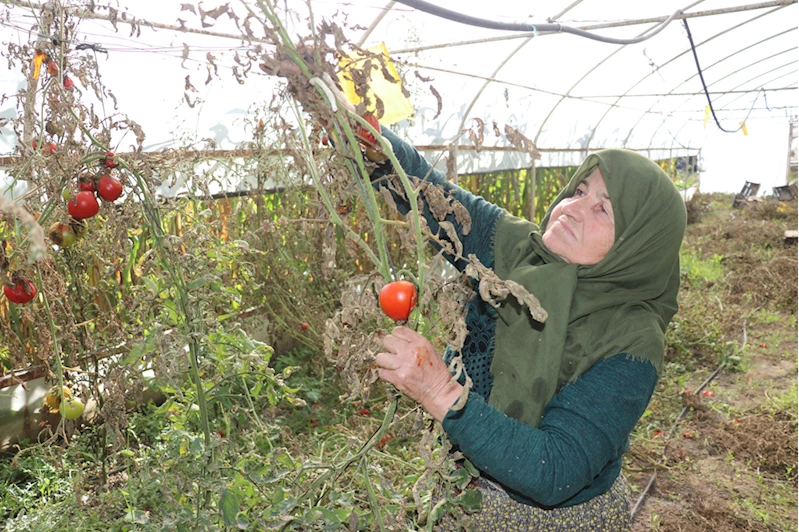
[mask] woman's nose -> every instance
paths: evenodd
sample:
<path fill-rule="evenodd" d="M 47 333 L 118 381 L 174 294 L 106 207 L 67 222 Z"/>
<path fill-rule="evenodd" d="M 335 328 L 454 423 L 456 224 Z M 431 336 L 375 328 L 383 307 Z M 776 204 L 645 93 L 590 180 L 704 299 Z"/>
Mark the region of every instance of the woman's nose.
<path fill-rule="evenodd" d="M 563 213 L 572 218 L 578 220 L 582 219 L 582 213 L 583 209 L 587 207 L 587 197 L 578 197 L 576 198 L 571 198 L 571 201 L 564 202 L 562 209 Z"/>

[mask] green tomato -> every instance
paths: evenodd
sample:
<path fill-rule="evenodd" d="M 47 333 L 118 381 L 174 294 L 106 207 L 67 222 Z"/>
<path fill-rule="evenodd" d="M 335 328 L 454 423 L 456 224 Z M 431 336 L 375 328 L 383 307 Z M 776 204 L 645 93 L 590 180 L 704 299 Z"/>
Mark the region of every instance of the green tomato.
<path fill-rule="evenodd" d="M 78 418 L 83 414 L 84 408 L 84 404 L 78 399 L 65 397 L 60 406 L 60 413 L 65 419 L 74 420 Z"/>
<path fill-rule="evenodd" d="M 77 235 L 70 225 L 62 222 L 56 222 L 50 227 L 49 234 L 50 239 L 57 245 L 63 248 L 67 248 L 72 246 L 78 238 Z"/>

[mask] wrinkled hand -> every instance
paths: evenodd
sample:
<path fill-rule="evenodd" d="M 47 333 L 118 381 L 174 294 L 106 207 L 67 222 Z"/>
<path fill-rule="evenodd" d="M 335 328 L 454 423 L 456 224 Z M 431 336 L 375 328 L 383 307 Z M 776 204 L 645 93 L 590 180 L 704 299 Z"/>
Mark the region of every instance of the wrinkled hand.
<path fill-rule="evenodd" d="M 441 356 L 429 341 L 413 330 L 399 325 L 387 336 L 383 339 L 383 344 L 387 351 L 376 354 L 375 362 L 380 368 L 378 372 L 379 378 L 392 384 L 423 407 L 438 421 L 442 421 L 447 412 L 461 394 L 462 386 L 456 382 L 451 382 L 451 375 Z"/>

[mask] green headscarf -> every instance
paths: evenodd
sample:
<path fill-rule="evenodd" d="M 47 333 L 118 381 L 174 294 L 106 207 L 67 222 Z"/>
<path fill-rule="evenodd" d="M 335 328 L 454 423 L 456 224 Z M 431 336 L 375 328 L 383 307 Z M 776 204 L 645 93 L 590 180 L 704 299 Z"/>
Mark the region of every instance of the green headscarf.
<path fill-rule="evenodd" d="M 610 148 L 589 156 L 550 207 L 542 223 L 545 229 L 555 204 L 574 194 L 578 185 L 598 166 L 604 178 L 613 207 L 615 226 L 615 243 L 602 261 L 592 266 L 569 264 L 546 249 L 542 241 L 542 231 L 535 224 L 506 214 L 501 217 L 496 228 L 494 244 L 495 272 L 503 279 L 511 279 L 521 284 L 539 299 L 549 316 L 544 324 L 533 321 L 529 312 L 511 296 L 498 309 L 495 350 L 491 369 L 494 380 L 489 403 L 510 416 L 533 426 L 538 426 L 545 406 L 562 387 L 575 379 L 599 360 L 624 353 L 632 358 L 652 362 L 660 375 L 664 352 L 666 327 L 676 311 L 680 272 L 679 251 L 686 224 L 685 204 L 667 174 L 656 163 L 632 151 Z"/>

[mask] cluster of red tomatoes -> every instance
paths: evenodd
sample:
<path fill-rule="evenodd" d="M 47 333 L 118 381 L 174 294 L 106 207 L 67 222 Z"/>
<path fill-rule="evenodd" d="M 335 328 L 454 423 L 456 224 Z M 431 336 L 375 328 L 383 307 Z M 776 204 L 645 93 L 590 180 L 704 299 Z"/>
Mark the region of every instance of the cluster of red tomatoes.
<path fill-rule="evenodd" d="M 85 224 L 83 220 L 93 217 L 99 212 L 99 205 L 98 198 L 110 203 L 118 199 L 123 194 L 123 184 L 110 174 L 117 166 L 116 156 L 111 152 L 107 152 L 101 160 L 104 169 L 98 177 L 83 176 L 78 180 L 76 193 L 66 190 L 63 197 L 67 202 L 67 210 L 72 218 L 71 223 L 56 222 L 50 227 L 49 236 L 54 243 L 61 247 L 69 247 L 85 233 Z"/>

